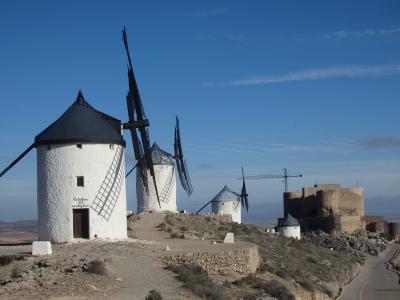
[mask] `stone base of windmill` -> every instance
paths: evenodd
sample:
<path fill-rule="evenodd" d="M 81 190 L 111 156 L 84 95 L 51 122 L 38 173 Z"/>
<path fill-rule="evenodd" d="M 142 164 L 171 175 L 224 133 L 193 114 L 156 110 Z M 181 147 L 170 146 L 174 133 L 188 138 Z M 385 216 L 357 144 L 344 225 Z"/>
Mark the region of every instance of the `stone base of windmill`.
<path fill-rule="evenodd" d="M 32 244 L 32 255 L 34 256 L 38 256 L 51 255 L 52 253 L 52 247 L 50 241 L 34 241 Z"/>
<path fill-rule="evenodd" d="M 234 233 L 230 232 L 227 232 L 224 239 L 223 243 L 234 243 Z"/>

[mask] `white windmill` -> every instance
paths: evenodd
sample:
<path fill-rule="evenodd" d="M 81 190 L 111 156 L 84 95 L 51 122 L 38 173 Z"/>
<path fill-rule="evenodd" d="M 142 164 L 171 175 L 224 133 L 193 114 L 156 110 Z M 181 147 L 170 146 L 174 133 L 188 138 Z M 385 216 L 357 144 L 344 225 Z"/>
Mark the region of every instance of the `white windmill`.
<path fill-rule="evenodd" d="M 121 126 L 121 121 L 96 110 L 87 102 L 79 90 L 76 101 L 52 124 L 35 137 L 35 142 L 5 170 L 0 175 L 2 176 L 25 155 L 35 147 L 37 151 L 37 194 L 38 216 L 38 240 L 48 240 L 56 242 L 69 241 L 75 238 L 110 238 L 121 239 L 127 237 L 126 220 L 125 163 L 124 156 L 125 142 L 122 135 Z"/>
<path fill-rule="evenodd" d="M 186 192 L 188 197 L 190 196 L 193 190 L 186 163 L 183 157 L 182 146 L 180 135 L 179 120 L 176 116 L 176 124 L 174 138 L 174 155 L 162 150 L 155 142 L 151 148 L 151 153 L 158 190 L 158 200 L 156 191 L 151 181 L 148 185 L 148 192 L 143 182 L 138 169 L 136 179 L 137 207 L 138 214 L 139 213 L 154 211 L 166 211 L 177 212 L 176 198 L 176 174 L 175 170 L 177 169 L 182 187 Z M 127 174 L 127 177 L 136 167 L 135 165 Z"/>
<path fill-rule="evenodd" d="M 249 207 L 248 199 L 248 195 L 246 189 L 244 173 L 242 167 L 242 186 L 241 193 L 239 194 L 229 189 L 226 184 L 222 189 L 213 199 L 208 202 L 201 208 L 196 212 L 196 214 L 200 213 L 204 208 L 211 204 L 212 213 L 218 215 L 231 215 L 232 221 L 241 224 L 241 208 L 245 207 L 247 212 Z"/>
<path fill-rule="evenodd" d="M 138 161 L 138 168 L 144 187 L 148 190 L 149 176 L 153 177 L 152 185 L 157 192 L 156 179 L 150 149 L 150 142 L 147 128 L 150 122 L 145 116 L 133 70 L 128 48 L 125 29 L 123 29 L 123 39 L 129 60 L 128 68 L 129 92 L 126 98 L 129 121 L 123 124 L 118 120 L 93 108 L 84 98 L 80 90 L 76 100 L 59 118 L 36 137 L 34 143 L 0 173 L 0 178 L 34 148 L 37 148 L 37 192 L 38 214 L 39 240 L 49 240 L 55 242 L 71 241 L 76 238 L 92 239 L 97 238 L 122 239 L 127 237 L 125 167 L 125 160 L 124 156 L 125 144 L 122 129 L 130 129 L 135 156 Z"/>

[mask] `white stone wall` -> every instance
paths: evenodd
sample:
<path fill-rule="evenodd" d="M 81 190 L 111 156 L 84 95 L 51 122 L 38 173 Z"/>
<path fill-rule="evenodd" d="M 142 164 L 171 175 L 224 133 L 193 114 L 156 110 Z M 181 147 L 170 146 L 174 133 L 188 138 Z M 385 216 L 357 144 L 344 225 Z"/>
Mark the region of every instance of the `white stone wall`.
<path fill-rule="evenodd" d="M 39 240 L 48 240 L 56 242 L 69 241 L 73 240 L 73 208 L 89 208 L 89 233 L 90 239 L 96 238 L 122 239 L 127 238 L 125 169 L 124 148 L 120 145 L 98 144 L 83 144 L 81 149 L 74 144 L 58 144 L 60 145 L 42 146 L 37 147 L 37 191 L 38 213 Z M 117 152 L 122 150 L 122 159 L 120 167 L 122 174 L 119 174 L 122 181 L 116 201 L 108 220 L 97 212 L 91 207 L 97 196 Z M 77 176 L 84 176 L 84 187 L 77 187 Z"/>
<path fill-rule="evenodd" d="M 164 197 L 166 201 L 160 201 L 161 205 L 161 209 L 158 203 L 156 195 L 154 186 L 153 179 L 149 171 L 147 171 L 148 184 L 149 188 L 149 192 L 148 195 L 144 186 L 138 169 L 137 168 L 136 175 L 136 182 L 137 204 L 137 209 L 138 213 L 153 211 L 168 211 L 175 212 L 177 211 L 176 198 L 176 171 L 173 165 L 154 165 L 154 169 L 155 173 L 158 192 L 161 200 L 163 200 L 162 194 L 163 189 L 166 188 L 168 177 L 173 170 L 173 175 L 171 185 L 171 192 L 169 197 Z"/>
<path fill-rule="evenodd" d="M 293 238 L 300 239 L 301 237 L 301 233 L 300 226 L 289 226 L 287 227 L 283 226 L 279 228 L 279 231 L 281 235 L 289 238 Z"/>
<path fill-rule="evenodd" d="M 220 214 L 225 215 L 227 214 L 232 216 L 232 221 L 240 224 L 241 222 L 241 203 L 237 201 L 214 201 L 210 204 L 212 204 L 212 213 L 215 214 Z"/>

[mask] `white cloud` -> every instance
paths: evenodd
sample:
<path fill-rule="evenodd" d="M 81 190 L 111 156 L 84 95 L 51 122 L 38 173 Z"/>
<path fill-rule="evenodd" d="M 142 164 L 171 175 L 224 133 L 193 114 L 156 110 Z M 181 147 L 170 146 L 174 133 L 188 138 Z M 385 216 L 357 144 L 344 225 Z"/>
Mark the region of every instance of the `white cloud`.
<path fill-rule="evenodd" d="M 385 148 L 400 147 L 400 140 L 399 138 L 391 137 L 373 137 L 369 138 L 365 138 L 358 141 L 358 144 L 369 148 Z"/>
<path fill-rule="evenodd" d="M 353 31 L 343 30 L 328 32 L 326 32 L 320 33 L 320 37 L 324 38 L 325 39 L 338 39 L 354 37 L 362 37 L 380 35 L 388 35 L 393 34 L 400 33 L 400 28 L 391 28 L 393 29 L 373 30 L 357 30 Z"/>
<path fill-rule="evenodd" d="M 224 8 L 218 8 L 220 9 L 201 10 L 189 12 L 179 12 L 178 14 L 183 16 L 194 17 L 202 17 L 219 16 L 227 14 L 229 12 L 228 9 Z"/>
<path fill-rule="evenodd" d="M 280 75 L 272 75 L 256 76 L 232 81 L 230 84 L 238 86 L 245 85 L 267 84 L 287 82 L 324 79 L 335 78 L 341 78 L 345 77 L 350 78 L 354 77 L 377 76 L 384 76 L 400 74 L 400 63 L 391 63 L 393 64 L 371 65 L 358 65 L 338 66 L 316 69 L 307 69 L 288 73 Z"/>

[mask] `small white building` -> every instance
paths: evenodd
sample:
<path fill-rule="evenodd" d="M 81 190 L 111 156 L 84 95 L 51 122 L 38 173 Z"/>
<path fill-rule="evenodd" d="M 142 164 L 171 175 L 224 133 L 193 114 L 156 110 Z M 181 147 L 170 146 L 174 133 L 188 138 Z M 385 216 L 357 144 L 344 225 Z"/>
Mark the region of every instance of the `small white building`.
<path fill-rule="evenodd" d="M 296 219 L 289 214 L 282 220 L 278 220 L 278 230 L 281 235 L 285 237 L 299 239 L 301 238 L 301 234 L 300 225 Z"/>
<path fill-rule="evenodd" d="M 154 182 L 149 170 L 147 175 L 148 181 L 148 192 L 147 192 L 142 180 L 139 169 L 137 167 L 136 176 L 137 208 L 138 213 L 154 211 L 166 211 L 177 212 L 176 197 L 176 180 L 174 159 L 172 155 L 161 149 L 155 142 L 151 148 L 151 153 L 153 162 L 156 181 L 161 207 L 158 202 L 154 186 Z"/>
<path fill-rule="evenodd" d="M 122 133 L 121 121 L 96 110 L 86 102 L 80 91 L 77 99 L 64 113 L 61 117 L 35 137 L 35 145 L 37 149 L 37 192 L 38 214 L 38 232 L 39 240 L 45 240 L 55 242 L 71 241 L 77 238 L 92 239 L 96 238 L 119 239 L 127 238 L 125 167 L 125 159 L 124 155 L 125 143 Z"/>
<path fill-rule="evenodd" d="M 241 200 L 240 195 L 231 190 L 225 185 L 221 191 L 213 198 L 211 202 L 212 208 L 212 214 L 221 214 L 225 215 L 228 214 L 232 216 L 232 221 L 241 224 Z"/>

